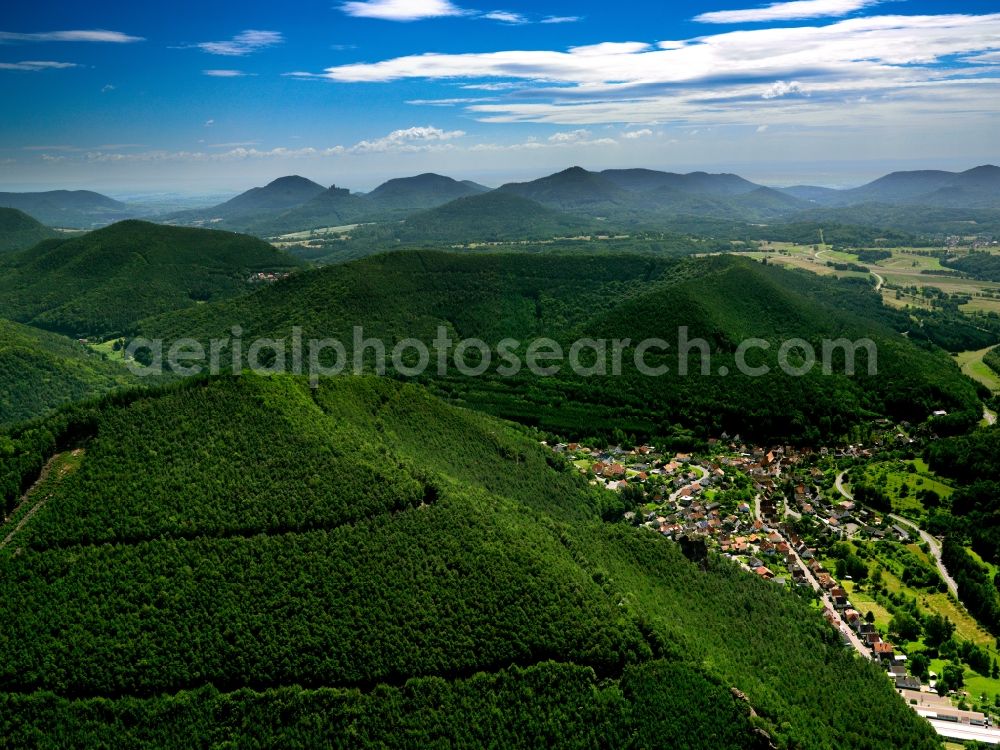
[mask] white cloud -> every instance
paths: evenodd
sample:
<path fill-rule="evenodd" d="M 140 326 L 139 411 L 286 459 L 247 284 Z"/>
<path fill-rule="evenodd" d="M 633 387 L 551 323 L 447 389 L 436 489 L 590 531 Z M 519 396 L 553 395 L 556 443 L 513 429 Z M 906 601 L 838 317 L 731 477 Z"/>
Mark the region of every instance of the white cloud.
<path fill-rule="evenodd" d="M 492 11 L 482 15 L 483 18 L 509 24 L 518 25 L 525 24 L 529 22 L 527 18 L 522 14 L 505 11 Z"/>
<path fill-rule="evenodd" d="M 413 21 L 431 18 L 466 15 L 468 13 L 447 0 L 361 0 L 345 3 L 340 7 L 345 13 L 352 16 L 394 21 Z"/>
<path fill-rule="evenodd" d="M 797 0 L 792 2 L 777 2 L 761 8 L 707 12 L 695 17 L 694 21 L 716 24 L 734 24 L 836 17 L 841 17 L 878 4 L 883 0 Z"/>
<path fill-rule="evenodd" d="M 460 88 L 468 90 L 495 91 L 503 91 L 522 88 L 524 84 L 512 82 L 501 82 L 497 83 L 486 83 L 462 85 Z"/>
<path fill-rule="evenodd" d="M 194 46 L 210 54 L 225 56 L 244 56 L 260 50 L 280 44 L 285 40 L 282 33 L 276 31 L 256 30 L 246 30 L 227 41 L 205 42 Z"/>
<path fill-rule="evenodd" d="M 624 132 L 623 137 L 627 139 L 634 140 L 653 136 L 654 134 L 651 129 L 642 129 L 634 131 Z"/>
<path fill-rule="evenodd" d="M 549 141 L 553 143 L 570 143 L 583 141 L 589 139 L 592 134 L 589 130 L 583 129 L 579 129 L 568 132 L 558 132 L 549 137 Z"/>
<path fill-rule="evenodd" d="M 546 24 L 555 24 L 574 23 L 583 19 L 579 16 L 549 16 L 542 19 L 539 23 Z"/>
<path fill-rule="evenodd" d="M 804 95 L 805 93 L 800 82 L 796 81 L 787 82 L 783 81 L 777 81 L 766 89 L 761 95 L 763 99 L 768 100 L 795 94 L 796 95 Z"/>
<path fill-rule="evenodd" d="M 406 104 L 417 106 L 433 106 L 446 107 L 480 102 L 491 101 L 491 99 L 479 97 L 473 98 L 464 98 L 432 99 L 430 100 L 424 99 L 408 100 Z"/>
<path fill-rule="evenodd" d="M 730 31 L 656 46 L 641 42 L 611 42 L 561 50 L 509 50 L 464 54 L 418 54 L 370 63 L 339 65 L 316 75 L 340 82 L 387 82 L 406 79 L 456 81 L 464 88 L 486 91 L 516 90 L 500 99 L 468 105 L 469 113 L 484 122 L 531 122 L 581 126 L 626 122 L 636 127 L 654 123 L 772 125 L 796 122 L 801 125 L 840 125 L 851 121 L 842 103 L 869 97 L 865 118 L 876 118 L 880 112 L 908 109 L 911 117 L 939 111 L 945 103 L 961 111 L 1000 114 L 1000 71 L 996 66 L 969 62 L 971 56 L 993 53 L 1000 37 L 1000 13 L 982 15 L 880 16 L 846 19 L 824 25 Z M 972 67 L 955 68 L 954 59 L 964 59 Z M 776 82 L 762 87 L 760 80 Z"/>
<path fill-rule="evenodd" d="M 204 127 L 210 127 L 214 125 L 215 124 L 215 120 L 213 119 L 209 119 L 204 123 Z"/>
<path fill-rule="evenodd" d="M 428 126 L 396 130 L 384 137 L 370 141 L 364 140 L 352 147 L 351 151 L 355 153 L 369 152 L 410 151 L 426 150 L 432 146 L 439 146 L 444 142 L 463 137 L 466 133 L 460 130 L 448 131 Z"/>
<path fill-rule="evenodd" d="M 557 133 L 546 141 L 540 141 L 532 138 L 520 143 L 506 144 L 489 143 L 477 144 L 468 149 L 471 152 L 507 152 L 532 151 L 546 149 L 563 149 L 568 148 L 579 149 L 597 147 L 619 146 L 618 142 L 611 138 L 589 139 L 590 131 L 582 130 L 571 133 Z M 577 136 L 583 132 L 587 136 Z"/>
<path fill-rule="evenodd" d="M 351 146 L 338 145 L 324 148 L 306 147 L 297 148 L 279 147 L 268 149 L 256 149 L 257 142 L 222 143 L 207 145 L 213 149 L 226 149 L 219 151 L 174 151 L 158 150 L 124 153 L 113 151 L 130 145 L 102 147 L 88 151 L 76 147 L 40 146 L 31 148 L 49 152 L 61 150 L 74 155 L 73 160 L 89 163 L 210 162 L 226 162 L 271 159 L 296 159 L 325 158 L 349 155 L 431 152 L 452 150 L 451 142 L 466 135 L 463 131 L 447 131 L 429 126 L 396 130 L 383 137 L 370 140 L 363 140 Z M 45 153 L 40 157 L 46 161 L 68 161 L 70 156 Z"/>
<path fill-rule="evenodd" d="M 115 86 L 111 84 L 105 84 L 101 89 L 101 93 L 108 93 L 113 91 L 116 90 L 116 86 Z"/>
<path fill-rule="evenodd" d="M 224 78 L 232 78 L 243 77 L 253 75 L 240 70 L 230 69 L 207 69 L 202 71 L 203 75 L 211 77 Z"/>
<path fill-rule="evenodd" d="M 23 62 L 9 63 L 0 62 L 0 70 L 31 71 L 38 71 L 64 69 L 79 67 L 76 63 L 49 61 L 21 61 Z"/>
<path fill-rule="evenodd" d="M 757 127 L 756 130 L 757 133 L 763 133 L 767 131 L 769 127 L 768 125 L 764 124 Z"/>
<path fill-rule="evenodd" d="M 131 43 L 144 41 L 143 37 L 131 36 L 120 32 L 103 30 L 73 30 L 69 31 L 61 31 L 34 33 L 0 32 L 0 44 L 7 42 L 87 42 L 110 43 Z"/>

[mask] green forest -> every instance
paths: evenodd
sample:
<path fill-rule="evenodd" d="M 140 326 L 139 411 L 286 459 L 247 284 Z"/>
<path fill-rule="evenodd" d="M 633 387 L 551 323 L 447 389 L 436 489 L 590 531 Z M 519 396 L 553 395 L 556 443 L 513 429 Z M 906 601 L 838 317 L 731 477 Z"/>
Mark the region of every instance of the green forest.
<path fill-rule="evenodd" d="M 28 215 L 17 209 L 0 207 L 0 254 L 27 249 L 46 239 L 57 237 L 57 232 L 45 226 Z"/>
<path fill-rule="evenodd" d="M 814 609 L 796 595 L 748 576 L 721 559 L 692 563 L 672 544 L 645 529 L 601 521 L 619 498 L 595 489 L 523 428 L 446 404 L 421 389 L 385 378 L 336 378 L 313 387 L 303 378 L 244 375 L 192 380 L 158 389 L 114 394 L 0 436 L 0 479 L 10 507 L 54 454 L 75 457 L 26 496 L 39 510 L 0 553 L 0 727 L 16 746 L 212 745 L 385 747 L 542 745 L 722 748 L 937 748 L 934 732 L 897 697 L 879 669 L 854 659 Z"/>
<path fill-rule="evenodd" d="M 131 374 L 119 364 L 113 363 L 74 340 L 38 329 L 0 319 L 0 426 L 40 416 L 60 405 L 90 398 L 132 382 Z"/>
<path fill-rule="evenodd" d="M 0 316 L 74 337 L 103 339 L 129 332 L 144 317 L 244 293 L 254 288 L 249 276 L 262 272 L 290 272 L 302 263 L 260 240 L 226 232 L 163 226 L 137 221 L 127 221 L 72 239 L 46 241 L 22 253 L 9 254 L 0 258 Z"/>
<path fill-rule="evenodd" d="M 244 339 L 267 337 L 286 340 L 297 325 L 305 339 L 335 338 L 352 344 L 352 327 L 363 324 L 365 337 L 379 337 L 388 347 L 412 336 L 430 344 L 441 325 L 455 341 L 473 336 L 492 346 L 509 337 L 525 345 L 536 337 L 549 337 L 568 350 L 577 338 L 630 340 L 624 349 L 622 375 L 579 376 L 566 367 L 550 377 L 538 377 L 524 370 L 512 378 L 489 371 L 477 379 L 435 369 L 417 380 L 451 401 L 568 436 L 610 435 L 615 428 L 636 436 L 673 440 L 678 423 L 694 430 L 701 440 L 729 431 L 763 439 L 814 442 L 845 436 L 852 425 L 880 414 L 921 423 L 939 408 L 950 411 L 956 429 L 976 423 L 981 415 L 976 389 L 930 340 L 898 335 L 913 325 L 907 317 L 887 309 L 867 284 L 826 279 L 730 257 L 681 260 L 658 257 L 621 255 L 509 254 L 463 255 L 411 251 L 378 256 L 289 278 L 252 295 L 149 319 L 139 326 L 140 335 L 169 342 L 192 335 L 207 347 L 211 339 L 228 339 L 233 324 L 241 326 Z M 777 356 L 782 340 L 804 338 L 821 354 L 823 341 L 871 339 L 877 346 L 877 375 L 871 376 L 864 352 L 858 357 L 855 376 L 844 375 L 842 351 L 831 359 L 832 375 L 823 375 L 819 366 L 803 377 L 788 378 L 778 369 Z M 766 377 L 740 375 L 734 357 L 739 344 L 750 336 L 766 340 L 769 348 L 747 363 L 772 369 Z M 635 369 L 635 346 L 646 338 L 664 339 L 673 349 L 650 352 L 646 363 L 669 368 L 662 377 L 640 376 Z M 681 375 L 678 336 L 683 326 L 691 339 L 704 339 L 712 357 L 710 372 L 703 376 L 699 348 L 690 351 L 688 376 Z"/>

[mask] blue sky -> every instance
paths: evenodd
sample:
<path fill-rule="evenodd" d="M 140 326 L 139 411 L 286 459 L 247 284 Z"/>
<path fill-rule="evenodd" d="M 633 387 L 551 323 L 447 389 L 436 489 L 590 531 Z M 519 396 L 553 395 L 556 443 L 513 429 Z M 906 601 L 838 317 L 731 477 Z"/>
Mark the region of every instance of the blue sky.
<path fill-rule="evenodd" d="M 0 124 L 0 189 L 94 188 L 108 192 L 240 190 L 291 172 L 364 191 L 389 177 L 433 170 L 490 184 L 536 176 L 575 164 L 591 168 L 638 166 L 676 170 L 734 171 L 770 183 L 854 184 L 895 168 L 935 167 L 961 169 L 1000 159 L 1000 9 L 995 0 L 837 0 L 673 2 L 390 0 L 198 3 L 182 0 L 171 3 L 15 3 L 0 18 L 0 90 L 6 109 Z"/>

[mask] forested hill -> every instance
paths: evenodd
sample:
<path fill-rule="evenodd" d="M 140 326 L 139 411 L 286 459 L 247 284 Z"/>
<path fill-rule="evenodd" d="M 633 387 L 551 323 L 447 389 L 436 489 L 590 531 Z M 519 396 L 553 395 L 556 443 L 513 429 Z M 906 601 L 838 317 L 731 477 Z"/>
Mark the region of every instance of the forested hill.
<path fill-rule="evenodd" d="M 111 362 L 77 342 L 59 335 L 0 319 L 0 425 L 40 416 L 60 405 L 96 396 L 132 381 L 130 374 L 122 365 Z"/>
<path fill-rule="evenodd" d="M 19 210 L 10 208 L 0 208 L 0 254 L 29 248 L 41 241 L 58 236 L 57 232 L 43 225 L 31 217 Z"/>
<path fill-rule="evenodd" d="M 512 194 L 495 191 L 458 199 L 433 209 L 410 216 L 394 230 L 396 237 L 406 243 L 433 243 L 444 242 L 465 243 L 470 241 L 483 242 L 534 239 L 550 239 L 554 237 L 585 233 L 595 226 L 597 222 L 565 214 L 545 207 L 531 200 Z"/>
<path fill-rule="evenodd" d="M 0 481 L 9 508 L 46 463 L 44 477 L 0 533 L 0 733 L 11 746 L 563 747 L 790 748 L 936 748 L 932 729 L 903 703 L 878 667 L 854 658 L 816 611 L 798 597 L 714 558 L 695 566 L 674 545 L 648 530 L 601 522 L 601 515 L 621 517 L 617 496 L 602 494 L 530 437 L 504 422 L 447 406 L 420 389 L 386 379 L 336 378 L 312 390 L 304 379 L 246 376 L 193 381 L 155 393 L 134 394 L 63 412 L 41 425 L 0 436 Z"/>
<path fill-rule="evenodd" d="M 141 318 L 252 290 L 251 275 L 263 272 L 289 272 L 301 263 L 258 239 L 225 232 L 162 226 L 138 221 L 126 221 L 73 239 L 47 241 L 32 249 L 6 258 L 4 272 L 0 277 L 0 316 L 76 337 L 103 337 L 127 332 Z"/>
<path fill-rule="evenodd" d="M 494 346 L 507 337 L 520 341 L 521 362 L 528 342 L 540 336 L 561 341 L 565 351 L 579 337 L 628 338 L 633 342 L 623 355 L 623 375 L 580 377 L 565 369 L 555 377 L 537 377 L 524 370 L 515 377 L 501 377 L 492 369 L 477 379 L 454 374 L 427 376 L 426 381 L 437 393 L 495 414 L 536 425 L 561 434 L 583 437 L 619 429 L 628 434 L 667 439 L 685 435 L 705 439 L 728 431 L 767 440 L 815 441 L 843 437 L 853 424 L 884 414 L 921 423 L 938 409 L 967 414 L 974 423 L 981 414 L 975 389 L 943 352 L 906 338 L 890 326 L 896 320 L 866 284 L 839 282 L 728 257 L 675 261 L 636 256 L 506 255 L 454 255 L 428 252 L 391 254 L 299 275 L 250 296 L 144 321 L 140 331 L 150 338 L 225 338 L 233 324 L 242 325 L 247 339 L 260 336 L 287 338 L 293 326 L 302 326 L 305 339 L 334 337 L 351 344 L 354 325 L 391 344 L 415 336 L 430 345 L 440 325 L 455 339 L 478 338 Z M 820 354 L 824 338 L 872 339 L 878 346 L 877 375 L 869 376 L 866 356 L 859 356 L 856 376 L 848 377 L 840 365 L 824 376 L 819 366 L 807 377 L 791 378 L 778 371 L 776 358 L 782 341 L 790 337 L 806 338 Z M 733 356 L 740 342 L 747 337 L 766 339 L 770 347 L 762 356 L 773 372 L 768 378 L 739 375 Z M 688 376 L 679 375 L 679 328 L 686 325 L 689 337 L 708 341 L 714 357 L 709 375 L 702 376 L 700 360 L 691 359 Z M 662 377 L 639 377 L 634 369 L 634 346 L 645 337 L 665 339 L 672 348 L 658 359 L 654 351 L 647 361 L 669 369 Z"/>

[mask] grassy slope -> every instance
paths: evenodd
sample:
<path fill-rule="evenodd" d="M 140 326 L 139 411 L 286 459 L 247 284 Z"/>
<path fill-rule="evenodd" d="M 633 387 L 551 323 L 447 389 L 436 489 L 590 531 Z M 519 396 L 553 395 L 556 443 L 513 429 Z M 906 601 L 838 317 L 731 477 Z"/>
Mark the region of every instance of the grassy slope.
<path fill-rule="evenodd" d="M 338 378 L 313 391 L 299 379 L 243 377 L 185 384 L 162 393 L 111 402 L 91 414 L 82 466 L 60 482 L 44 507 L 14 542 L 21 552 L 0 557 L 0 724 L 5 735 L 45 746 L 122 741 L 167 745 L 257 741 L 344 746 L 625 745 L 724 748 L 757 747 L 750 723 L 766 728 L 782 747 L 935 748 L 932 732 L 897 698 L 879 670 L 855 660 L 813 610 L 794 596 L 718 562 L 703 570 L 684 559 L 676 547 L 645 530 L 604 525 L 596 519 L 601 496 L 534 442 L 506 424 L 447 406 L 416 388 L 384 380 Z M 743 690 L 760 716 L 752 721 L 729 687 Z M 17 463 L 18 433 L 0 468 Z"/>
<path fill-rule="evenodd" d="M 295 268 L 300 263 L 257 239 L 222 232 L 161 226 L 129 220 L 75 239 L 48 242 L 8 259 L 6 272 L 0 280 L 0 315 L 70 335 L 101 337 L 126 331 L 141 317 L 194 305 L 199 301 L 224 298 L 250 289 L 247 278 L 252 272 Z"/>

